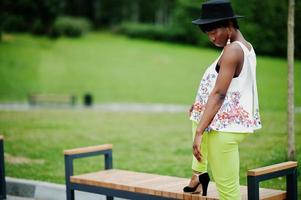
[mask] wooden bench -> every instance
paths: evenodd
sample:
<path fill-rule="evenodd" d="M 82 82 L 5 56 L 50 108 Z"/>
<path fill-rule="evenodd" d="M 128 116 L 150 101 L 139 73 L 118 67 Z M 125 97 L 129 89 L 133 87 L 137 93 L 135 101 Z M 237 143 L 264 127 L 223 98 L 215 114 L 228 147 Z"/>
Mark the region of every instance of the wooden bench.
<path fill-rule="evenodd" d="M 198 194 L 183 193 L 182 189 L 189 183 L 189 179 L 169 176 L 165 176 L 153 174 L 128 171 L 124 170 L 113 169 L 112 154 L 112 144 L 106 144 L 104 145 L 95 146 L 73 149 L 64 151 L 65 162 L 66 188 L 67 200 L 74 200 L 74 191 L 76 190 L 100 194 L 107 196 L 107 200 L 112 200 L 114 196 L 128 199 L 145 200 L 181 199 L 194 200 L 200 200 L 207 199 L 214 200 L 218 199 L 218 194 L 214 183 L 210 182 L 207 196 L 205 197 Z M 259 194 L 261 199 L 277 199 L 281 200 L 288 199 L 297 199 L 296 177 L 296 172 L 297 162 L 287 162 L 282 164 L 251 170 L 248 173 L 248 186 L 241 186 L 242 199 L 249 199 L 254 200 L 259 199 Z M 105 170 L 96 172 L 78 175 L 73 175 L 73 160 L 79 158 L 98 155 L 103 154 L 105 158 Z M 258 188 L 258 183 L 263 180 L 276 177 L 276 175 L 286 176 L 288 173 L 291 178 L 286 181 L 292 181 L 292 176 L 294 177 L 291 186 L 287 186 L 290 188 L 287 192 L 279 190 Z M 295 196 L 288 194 L 292 192 Z"/>
<path fill-rule="evenodd" d="M 28 94 L 28 99 L 29 105 L 33 106 L 40 105 L 69 105 L 74 106 L 76 103 L 76 97 L 73 95 L 66 95 L 48 94 L 30 94 L 29 96 Z"/>
<path fill-rule="evenodd" d="M 4 138 L 1 134 L 0 137 L 0 199 L 6 199 L 6 187 L 5 176 L 5 172 L 4 163 L 5 165 L 4 158 L 4 146 L 3 144 Z"/>

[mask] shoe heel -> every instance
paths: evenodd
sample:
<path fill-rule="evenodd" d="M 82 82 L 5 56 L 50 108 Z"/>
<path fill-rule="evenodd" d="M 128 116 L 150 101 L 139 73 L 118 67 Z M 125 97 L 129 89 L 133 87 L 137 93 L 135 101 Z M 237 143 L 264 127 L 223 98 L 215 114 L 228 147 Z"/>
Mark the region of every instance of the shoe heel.
<path fill-rule="evenodd" d="M 208 173 L 203 173 L 205 174 L 201 174 L 199 177 L 199 182 L 201 183 L 203 192 L 202 191 L 202 196 L 207 196 L 207 193 L 208 185 L 210 181 L 210 177 L 209 177 Z"/>
<path fill-rule="evenodd" d="M 209 182 L 206 184 L 202 184 L 202 188 L 203 192 L 202 191 L 202 196 L 207 196 L 207 191 Z"/>

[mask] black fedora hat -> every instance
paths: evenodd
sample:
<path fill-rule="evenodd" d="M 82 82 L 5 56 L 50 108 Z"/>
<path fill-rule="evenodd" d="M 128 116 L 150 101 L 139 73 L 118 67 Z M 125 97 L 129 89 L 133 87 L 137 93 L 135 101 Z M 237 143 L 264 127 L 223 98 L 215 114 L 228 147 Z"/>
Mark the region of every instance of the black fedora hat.
<path fill-rule="evenodd" d="M 193 24 L 200 25 L 208 24 L 216 22 L 225 20 L 230 19 L 242 18 L 244 16 L 236 15 L 234 14 L 230 1 L 226 0 L 210 0 L 202 4 L 201 14 L 200 18 L 197 19 L 192 21 Z"/>

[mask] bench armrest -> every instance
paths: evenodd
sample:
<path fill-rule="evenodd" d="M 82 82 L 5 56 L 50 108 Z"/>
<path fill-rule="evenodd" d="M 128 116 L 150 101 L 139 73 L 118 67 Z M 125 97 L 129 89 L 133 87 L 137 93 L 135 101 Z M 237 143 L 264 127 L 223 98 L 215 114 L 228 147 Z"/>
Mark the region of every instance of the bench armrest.
<path fill-rule="evenodd" d="M 64 155 L 74 155 L 88 153 L 97 152 L 107 150 L 112 150 L 112 146 L 114 145 L 110 144 L 105 144 L 103 145 L 92 146 L 86 147 L 78 148 L 66 150 L 64 150 Z"/>
<path fill-rule="evenodd" d="M 285 162 L 268 166 L 254 169 L 250 170 L 248 170 L 248 176 L 257 176 L 261 175 L 268 174 L 279 171 L 297 167 L 297 162 L 291 161 L 287 161 L 289 162 Z"/>
<path fill-rule="evenodd" d="M 286 199 L 295 200 L 297 200 L 297 162 L 291 161 L 287 161 L 289 162 L 285 162 L 269 166 L 259 168 L 250 170 L 248 170 L 248 199 L 255 200 L 259 200 L 259 182 L 279 177 L 286 176 Z"/>
<path fill-rule="evenodd" d="M 65 167 L 65 174 L 66 182 L 69 186 L 70 182 L 70 178 L 73 174 L 73 160 L 79 158 L 94 156 L 99 155 L 104 155 L 105 169 L 112 169 L 113 167 L 112 154 L 112 145 L 110 144 L 103 144 L 105 145 L 92 146 L 79 148 L 66 150 L 64 151 Z"/>

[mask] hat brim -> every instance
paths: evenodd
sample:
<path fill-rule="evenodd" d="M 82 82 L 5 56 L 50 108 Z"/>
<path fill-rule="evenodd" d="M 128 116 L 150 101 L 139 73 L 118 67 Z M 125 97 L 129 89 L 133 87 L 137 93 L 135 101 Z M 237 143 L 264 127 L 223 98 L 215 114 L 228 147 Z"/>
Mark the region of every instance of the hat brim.
<path fill-rule="evenodd" d="M 210 24 L 216 22 L 225 20 L 229 19 L 244 18 L 244 16 L 236 15 L 235 16 L 222 18 L 212 19 L 199 19 L 201 18 L 192 21 L 193 24 L 198 25 Z"/>

